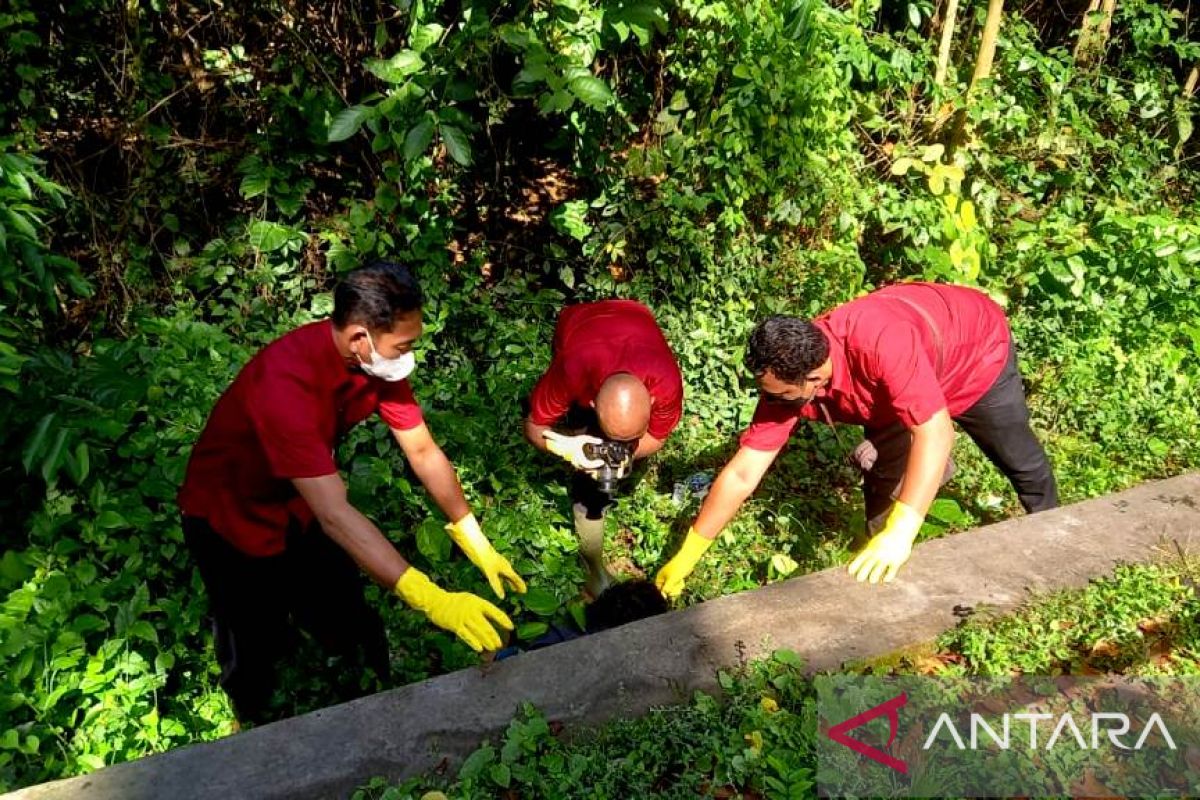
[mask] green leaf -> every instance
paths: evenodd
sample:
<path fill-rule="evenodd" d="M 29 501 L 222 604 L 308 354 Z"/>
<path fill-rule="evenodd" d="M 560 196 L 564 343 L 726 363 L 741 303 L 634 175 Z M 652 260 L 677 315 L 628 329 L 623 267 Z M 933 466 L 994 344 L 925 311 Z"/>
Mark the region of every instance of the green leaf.
<path fill-rule="evenodd" d="M 83 614 L 73 618 L 69 626 L 72 631 L 79 634 L 84 634 L 93 631 L 103 630 L 108 628 L 109 624 L 107 620 L 95 614 Z"/>
<path fill-rule="evenodd" d="M 458 774 L 459 780 L 468 780 L 477 776 L 495 759 L 495 750 L 490 744 L 485 744 L 465 759 Z"/>
<path fill-rule="evenodd" d="M 8 584 L 19 584 L 29 579 L 33 574 L 33 569 L 16 550 L 7 550 L 0 560 L 0 577 Z"/>
<path fill-rule="evenodd" d="M 55 417 L 55 413 L 51 412 L 40 419 L 24 449 L 22 459 L 22 464 L 27 474 L 31 473 L 33 461 L 40 455 L 51 424 Z"/>
<path fill-rule="evenodd" d="M 534 621 L 519 624 L 516 629 L 517 638 L 522 641 L 527 641 L 535 639 L 548 631 L 549 627 L 548 623 L 541 621 Z"/>
<path fill-rule="evenodd" d="M 369 60 L 366 65 L 367 70 L 387 83 L 400 84 L 408 80 L 409 76 L 419 71 L 424 65 L 424 61 L 420 54 L 412 50 L 402 50 L 389 59 L 383 60 Z"/>
<path fill-rule="evenodd" d="M 272 221 L 262 220 L 256 220 L 251 223 L 249 230 L 249 236 L 250 244 L 255 248 L 264 252 L 273 252 L 279 250 L 285 246 L 293 236 L 295 232 L 292 228 Z"/>
<path fill-rule="evenodd" d="M 427 519 L 418 526 L 416 533 L 416 542 L 418 550 L 423 556 L 433 562 L 445 562 L 449 558 L 452 547 L 452 541 L 441 523 L 434 519 Z"/>
<path fill-rule="evenodd" d="M 491 766 L 489 774 L 493 782 L 501 787 L 506 788 L 510 785 L 511 779 L 511 771 L 508 765 L 502 763 Z"/>
<path fill-rule="evenodd" d="M 1152 437 L 1147 440 L 1147 449 L 1156 457 L 1160 458 L 1164 457 L 1169 453 L 1170 447 L 1166 442 L 1156 437 Z"/>
<path fill-rule="evenodd" d="M 153 625 L 147 620 L 137 620 L 129 627 L 128 634 L 129 638 L 138 638 L 152 643 L 157 645 L 159 641 L 157 632 Z"/>
<path fill-rule="evenodd" d="M 439 126 L 440 134 L 450 156 L 454 161 L 463 166 L 469 166 L 472 161 L 472 154 L 470 144 L 466 135 L 461 129 L 453 125 L 443 124 Z"/>
<path fill-rule="evenodd" d="M 265 194 L 269 190 L 271 181 L 269 176 L 262 174 L 249 174 L 244 177 L 239 186 L 239 191 L 243 198 L 248 199 Z"/>
<path fill-rule="evenodd" d="M 45 483 L 50 483 L 56 475 L 62 462 L 64 448 L 69 432 L 66 428 L 60 428 L 56 433 L 55 437 L 42 462 L 41 475 Z"/>
<path fill-rule="evenodd" d="M 96 520 L 96 525 L 101 528 L 110 529 L 129 527 L 129 524 L 125 517 L 116 511 L 110 510 L 105 510 L 99 514 Z"/>
<path fill-rule="evenodd" d="M 970 523 L 970 518 L 954 499 L 945 497 L 935 499 L 928 509 L 928 516 L 947 525 L 966 525 Z"/>
<path fill-rule="evenodd" d="M 156 673 L 164 673 L 171 670 L 175 663 L 175 656 L 169 652 L 161 652 L 155 656 L 154 667 Z"/>
<path fill-rule="evenodd" d="M 802 667 L 804 662 L 802 658 L 792 650 L 784 649 L 778 649 L 772 654 L 772 658 L 777 662 L 797 669 Z"/>
<path fill-rule="evenodd" d="M 40 592 L 40 597 L 45 600 L 54 600 L 69 595 L 71 586 L 70 581 L 65 575 L 56 572 L 49 575 L 43 582 Z"/>
<path fill-rule="evenodd" d="M 76 482 L 81 485 L 86 479 L 90 471 L 90 452 L 86 442 L 80 442 L 77 446 L 75 452 Z"/>
<path fill-rule="evenodd" d="M 432 140 L 435 128 L 434 122 L 431 118 L 427 117 L 409 129 L 404 141 L 403 150 L 404 158 L 409 161 L 413 160 L 426 152 Z"/>
<path fill-rule="evenodd" d="M 541 587 L 533 586 L 522 597 L 525 607 L 531 611 L 541 616 L 552 616 L 560 605 L 556 596 L 548 590 Z"/>
<path fill-rule="evenodd" d="M 335 117 L 330 125 L 326 140 L 331 143 L 345 140 L 357 133 L 365 121 L 370 115 L 372 109 L 361 105 L 355 105 L 343 110 Z"/>
<path fill-rule="evenodd" d="M 437 23 L 428 23 L 414 28 L 410 37 L 410 45 L 415 52 L 421 53 L 438 42 L 445 30 L 444 26 Z"/>
<path fill-rule="evenodd" d="M 910 169 L 916 163 L 914 159 L 907 157 L 903 157 L 896 160 L 893 164 L 890 171 L 892 175 L 899 176 L 905 176 Z"/>
<path fill-rule="evenodd" d="M 788 555 L 780 553 L 772 556 L 771 564 L 777 573 L 783 576 L 789 575 L 799 567 L 798 563 Z"/>
<path fill-rule="evenodd" d="M 569 80 L 568 86 L 572 94 L 585 104 L 597 110 L 602 110 L 613 103 L 615 99 L 607 84 L 594 76 L 585 74 L 574 77 Z"/>

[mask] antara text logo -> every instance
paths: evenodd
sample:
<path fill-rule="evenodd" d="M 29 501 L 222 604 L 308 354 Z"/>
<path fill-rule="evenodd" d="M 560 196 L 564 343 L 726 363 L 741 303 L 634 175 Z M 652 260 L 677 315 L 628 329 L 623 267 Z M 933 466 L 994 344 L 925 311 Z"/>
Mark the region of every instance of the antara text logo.
<path fill-rule="evenodd" d="M 1159 713 L 1152 713 L 1138 731 L 1129 715 L 1119 712 L 1093 712 L 1083 716 L 1082 726 L 1072 714 L 1022 713 L 1004 714 L 990 722 L 981 714 L 970 713 L 966 738 L 948 712 L 942 712 L 921 746 L 922 751 L 929 751 L 938 744 L 951 745 L 959 750 L 973 750 L 995 746 L 1008 751 L 1013 745 L 1012 732 L 1017 726 L 1028 725 L 1028 738 L 1023 745 L 1029 750 L 1051 750 L 1059 745 L 1074 746 L 1081 750 L 1096 750 L 1109 745 L 1121 751 L 1140 751 L 1154 733 L 1171 750 L 1177 749 L 1174 738 Z M 889 734 L 886 747 L 890 748 L 900 731 L 899 709 L 908 703 L 907 692 L 892 698 L 829 728 L 826 733 L 829 738 L 872 760 L 903 774 L 908 774 L 907 762 L 849 735 L 849 731 L 862 726 L 881 716 L 886 716 L 889 723 Z"/>

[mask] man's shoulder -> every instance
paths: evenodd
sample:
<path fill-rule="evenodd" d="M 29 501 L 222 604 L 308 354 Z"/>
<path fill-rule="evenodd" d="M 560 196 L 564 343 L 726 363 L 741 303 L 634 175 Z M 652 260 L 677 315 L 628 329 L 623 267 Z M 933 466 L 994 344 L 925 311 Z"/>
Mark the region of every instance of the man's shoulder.
<path fill-rule="evenodd" d="M 306 324 L 287 332 L 271 342 L 258 352 L 246 368 L 247 377 L 258 385 L 280 383 L 311 385 L 314 389 L 331 382 L 330 368 L 331 323 L 326 320 Z"/>

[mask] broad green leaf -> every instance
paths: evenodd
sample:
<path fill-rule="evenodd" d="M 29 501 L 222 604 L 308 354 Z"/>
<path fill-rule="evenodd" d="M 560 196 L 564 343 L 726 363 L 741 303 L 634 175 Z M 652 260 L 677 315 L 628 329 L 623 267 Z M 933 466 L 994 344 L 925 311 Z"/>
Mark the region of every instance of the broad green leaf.
<path fill-rule="evenodd" d="M 453 544 L 443 525 L 433 518 L 424 520 L 418 527 L 416 533 L 416 540 L 418 551 L 426 558 L 433 562 L 445 562 L 450 556 Z"/>
<path fill-rule="evenodd" d="M 17 551 L 8 549 L 0 560 L 0 577 L 8 584 L 20 584 L 33 575 L 33 569 Z"/>
<path fill-rule="evenodd" d="M 414 28 L 410 37 L 410 44 L 413 50 L 418 53 L 422 53 L 430 47 L 437 43 L 442 36 L 445 30 L 444 26 L 437 23 L 428 23 Z"/>
<path fill-rule="evenodd" d="M 420 54 L 412 50 L 402 50 L 389 59 L 381 60 L 376 59 L 368 61 L 366 65 L 367 70 L 386 82 L 394 84 L 404 83 L 413 74 L 419 71 L 424 65 L 424 61 Z"/>
<path fill-rule="evenodd" d="M 772 556 L 771 563 L 772 566 L 778 574 L 785 576 L 790 574 L 798 568 L 798 563 L 788 555 L 780 553 Z"/>
<path fill-rule="evenodd" d="M 295 233 L 294 229 L 276 222 L 264 220 L 256 220 L 250 224 L 249 233 L 249 240 L 253 247 L 264 252 L 274 252 L 284 247 Z"/>
<path fill-rule="evenodd" d="M 802 658 L 792 650 L 784 649 L 778 649 L 772 654 L 772 658 L 777 662 L 795 668 L 801 668 L 804 662 Z"/>
<path fill-rule="evenodd" d="M 903 157 L 896 160 L 893 164 L 890 171 L 892 175 L 901 176 L 905 176 L 915 163 L 915 160 L 909 157 Z"/>
<path fill-rule="evenodd" d="M 585 104 L 597 110 L 602 110 L 613 103 L 615 98 L 605 82 L 591 75 L 579 75 L 570 79 L 568 85 L 572 94 Z"/>
<path fill-rule="evenodd" d="M 547 632 L 549 628 L 548 623 L 541 621 L 534 621 L 519 624 L 516 629 L 517 638 L 522 641 L 529 641 L 541 636 Z"/>
<path fill-rule="evenodd" d="M 495 758 L 495 749 L 489 744 L 485 744 L 464 760 L 458 774 L 459 780 L 467 780 L 478 776 Z"/>
<path fill-rule="evenodd" d="M 110 529 L 129 527 L 129 524 L 125 517 L 118 512 L 113 510 L 104 510 L 96 517 L 96 525 L 101 528 Z"/>
<path fill-rule="evenodd" d="M 922 153 L 921 160 L 925 162 L 935 162 L 942 158 L 945 150 L 945 146 L 939 142 L 925 147 Z"/>
<path fill-rule="evenodd" d="M 42 461 L 41 476 L 46 483 L 50 483 L 57 474 L 62 462 L 64 454 L 64 448 L 69 432 L 66 428 L 60 428 L 57 432 Z"/>
<path fill-rule="evenodd" d="M 82 484 L 87 478 L 90 471 L 90 452 L 88 446 L 85 442 L 80 442 L 75 449 L 75 461 L 77 473 L 76 482 Z"/>
<path fill-rule="evenodd" d="M 33 462 L 41 453 L 51 425 L 55 418 L 55 413 L 51 412 L 40 419 L 23 451 L 22 464 L 27 474 L 32 471 Z"/>
<path fill-rule="evenodd" d="M 454 161 L 463 166 L 469 166 L 472 161 L 472 153 L 468 138 L 461 129 L 453 125 L 442 124 L 438 127 L 440 134 L 450 156 Z"/>
<path fill-rule="evenodd" d="M 521 598 L 526 608 L 541 616 L 552 616 L 560 605 L 556 596 L 550 590 L 535 586 L 530 588 Z"/>
<path fill-rule="evenodd" d="M 511 769 L 507 764 L 499 763 L 491 766 L 489 770 L 489 775 L 494 783 L 503 788 L 509 787 L 511 780 Z"/>
<path fill-rule="evenodd" d="M 327 137 L 328 142 L 338 142 L 349 138 L 358 132 L 362 125 L 370 115 L 372 109 L 361 105 L 356 105 L 347 108 L 337 114 L 330 125 Z"/>
<path fill-rule="evenodd" d="M 239 186 L 239 191 L 243 198 L 248 199 L 265 194 L 268 190 L 271 182 L 268 175 L 255 173 L 246 175 L 242 180 Z"/>
<path fill-rule="evenodd" d="M 149 621 L 145 620 L 137 620 L 129 627 L 128 634 L 129 637 L 143 640 L 157 645 L 159 640 L 157 631 Z"/>
<path fill-rule="evenodd" d="M 403 150 L 404 159 L 412 161 L 427 151 L 433 136 L 435 128 L 433 120 L 427 117 L 409 129 L 404 141 Z"/>

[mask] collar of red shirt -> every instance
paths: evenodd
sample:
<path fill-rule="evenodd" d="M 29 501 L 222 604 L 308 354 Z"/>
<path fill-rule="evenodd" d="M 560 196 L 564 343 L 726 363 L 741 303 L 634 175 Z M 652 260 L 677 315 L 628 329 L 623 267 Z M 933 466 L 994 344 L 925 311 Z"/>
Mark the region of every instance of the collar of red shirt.
<path fill-rule="evenodd" d="M 319 367 L 322 373 L 337 377 L 336 382 L 338 386 L 352 379 L 355 372 L 338 350 L 332 320 L 328 319 L 319 323 L 319 330 L 323 343 L 318 349 Z"/>

